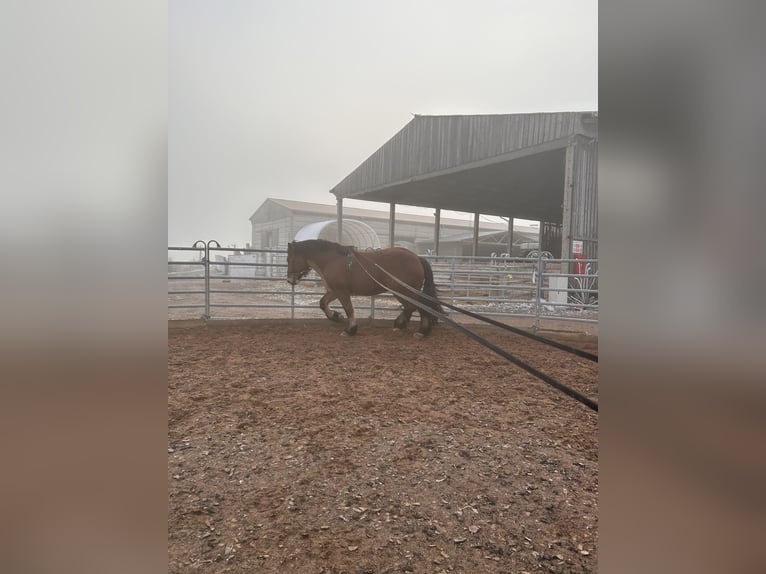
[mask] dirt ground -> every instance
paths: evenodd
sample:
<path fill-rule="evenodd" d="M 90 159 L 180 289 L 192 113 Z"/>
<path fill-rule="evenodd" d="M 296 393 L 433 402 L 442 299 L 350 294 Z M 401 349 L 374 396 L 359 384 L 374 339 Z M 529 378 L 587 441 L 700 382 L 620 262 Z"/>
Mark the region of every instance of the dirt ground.
<path fill-rule="evenodd" d="M 169 572 L 298 572 L 302 573 L 487 572 L 594 572 L 597 568 L 598 528 L 598 418 L 595 412 L 527 374 L 447 325 L 438 325 L 429 337 L 416 339 L 417 315 L 407 334 L 392 331 L 390 321 L 361 322 L 357 337 L 339 337 L 343 325 L 324 320 L 258 321 L 247 323 L 169 328 L 168 478 L 169 484 Z M 551 376 L 597 400 L 597 364 L 496 328 L 476 325 L 471 328 Z M 542 334 L 594 352 L 598 339 L 582 334 Z"/>

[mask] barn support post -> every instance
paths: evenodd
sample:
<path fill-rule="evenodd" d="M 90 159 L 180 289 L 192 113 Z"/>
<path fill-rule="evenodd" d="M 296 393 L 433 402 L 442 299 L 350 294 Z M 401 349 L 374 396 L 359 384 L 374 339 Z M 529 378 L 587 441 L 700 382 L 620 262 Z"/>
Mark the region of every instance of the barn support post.
<path fill-rule="evenodd" d="M 472 254 L 475 258 L 478 254 L 479 230 L 479 223 L 480 213 L 474 213 L 473 231 Z"/>
<path fill-rule="evenodd" d="M 337 219 L 337 242 L 342 244 L 342 240 L 343 208 L 343 198 L 338 196 L 336 201 Z"/>
<path fill-rule="evenodd" d="M 571 259 L 572 237 L 572 205 L 574 181 L 574 160 L 576 141 L 572 139 L 569 143 L 566 149 L 565 162 L 564 187 L 562 211 L 561 250 L 561 259 Z M 562 273 L 570 274 L 571 265 L 567 262 L 562 263 Z"/>
<path fill-rule="evenodd" d="M 507 252 L 509 257 L 512 257 L 513 235 L 514 221 L 514 216 L 508 216 L 508 248 Z"/>
<path fill-rule="evenodd" d="M 439 255 L 440 227 L 441 209 L 437 207 L 434 214 L 435 219 L 434 228 L 434 244 L 433 255 Z"/>
<path fill-rule="evenodd" d="M 389 218 L 389 247 L 395 247 L 395 213 L 396 203 L 390 203 Z"/>

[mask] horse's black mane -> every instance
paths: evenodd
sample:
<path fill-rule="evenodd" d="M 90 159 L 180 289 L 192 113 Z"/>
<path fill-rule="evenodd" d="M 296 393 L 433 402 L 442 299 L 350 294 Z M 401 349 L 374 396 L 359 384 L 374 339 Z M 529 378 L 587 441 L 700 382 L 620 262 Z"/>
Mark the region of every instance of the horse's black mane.
<path fill-rule="evenodd" d="M 356 249 L 352 246 L 346 246 L 333 242 L 321 239 L 312 239 L 296 242 L 293 244 L 295 249 L 301 252 L 312 251 L 327 251 L 332 250 L 341 255 L 351 255 Z"/>

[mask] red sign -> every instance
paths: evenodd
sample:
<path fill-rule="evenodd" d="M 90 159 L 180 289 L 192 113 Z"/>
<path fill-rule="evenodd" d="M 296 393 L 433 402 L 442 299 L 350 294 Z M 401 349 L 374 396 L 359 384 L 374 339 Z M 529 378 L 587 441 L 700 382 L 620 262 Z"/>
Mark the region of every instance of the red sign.
<path fill-rule="evenodd" d="M 579 261 L 584 260 L 583 245 L 583 241 L 579 240 L 573 240 L 573 249 L 574 259 L 579 260 L 574 263 L 574 274 L 586 274 L 585 264 L 584 261 Z"/>

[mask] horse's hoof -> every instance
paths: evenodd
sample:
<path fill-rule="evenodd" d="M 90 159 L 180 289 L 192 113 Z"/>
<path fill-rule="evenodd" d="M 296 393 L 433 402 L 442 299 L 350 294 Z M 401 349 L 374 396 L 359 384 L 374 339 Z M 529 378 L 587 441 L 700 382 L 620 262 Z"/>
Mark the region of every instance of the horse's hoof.
<path fill-rule="evenodd" d="M 330 318 L 331 321 L 335 322 L 339 322 L 341 321 L 341 317 L 340 315 L 336 310 Z"/>
<path fill-rule="evenodd" d="M 342 336 L 352 336 L 356 334 L 358 329 L 357 325 L 353 325 L 355 326 L 348 328 L 341 333 Z"/>

